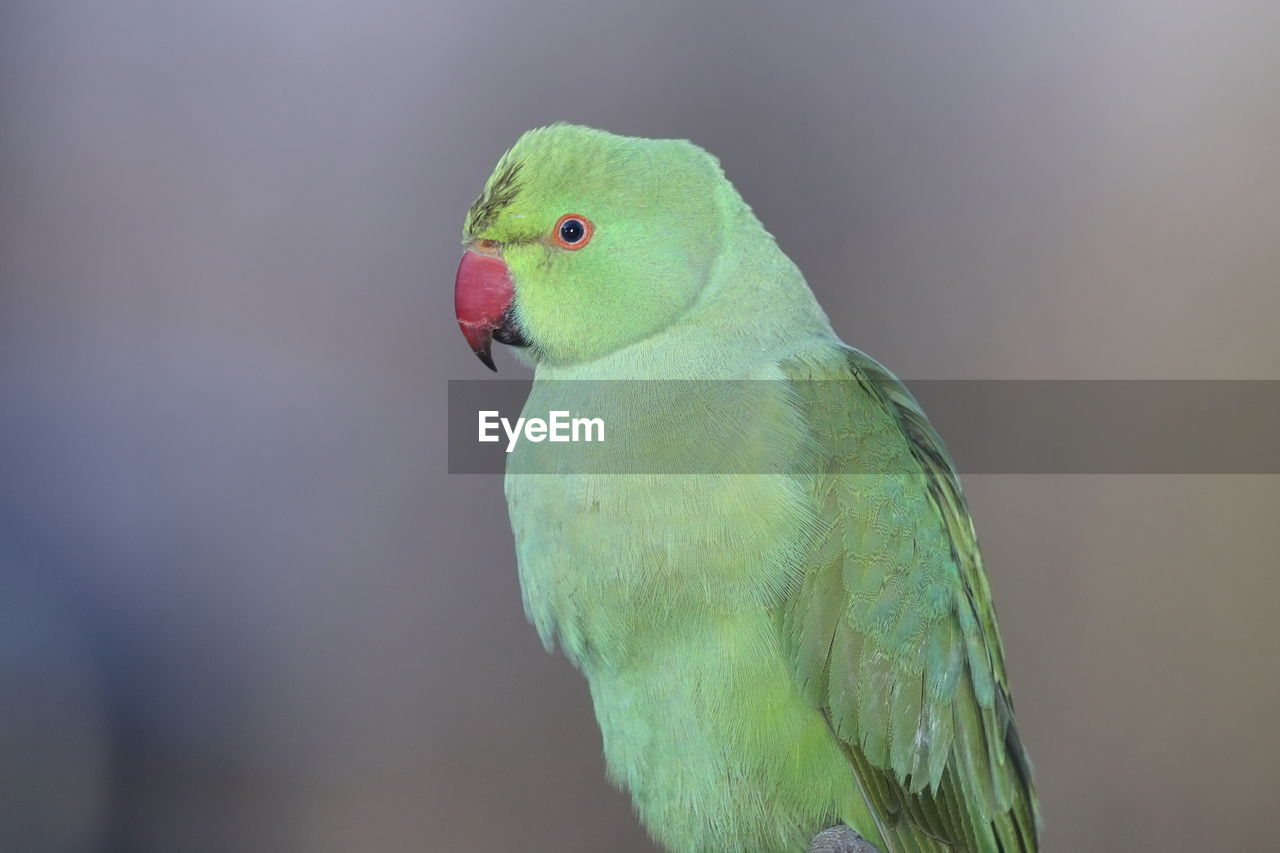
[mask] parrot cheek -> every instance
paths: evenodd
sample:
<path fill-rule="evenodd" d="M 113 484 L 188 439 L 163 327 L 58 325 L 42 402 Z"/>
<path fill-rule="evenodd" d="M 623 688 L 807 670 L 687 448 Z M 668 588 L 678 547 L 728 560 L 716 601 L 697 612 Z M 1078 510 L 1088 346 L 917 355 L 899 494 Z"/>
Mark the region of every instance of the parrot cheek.
<path fill-rule="evenodd" d="M 485 365 L 496 371 L 490 350 L 493 338 L 508 345 L 523 346 L 527 344 L 513 321 L 511 309 L 514 295 L 514 287 L 508 268 L 501 258 L 494 254 L 470 250 L 464 253 L 458 268 L 455 283 L 455 312 L 459 327 L 468 344 Z"/>

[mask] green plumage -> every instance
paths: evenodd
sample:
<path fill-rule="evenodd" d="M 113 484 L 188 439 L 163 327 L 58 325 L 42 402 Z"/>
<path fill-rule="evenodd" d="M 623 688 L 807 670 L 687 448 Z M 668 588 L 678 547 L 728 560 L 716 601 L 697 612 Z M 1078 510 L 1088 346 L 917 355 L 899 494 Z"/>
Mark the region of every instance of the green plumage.
<path fill-rule="evenodd" d="M 826 527 L 800 593 L 787 601 L 781 628 L 790 660 L 809 702 L 821 709 L 849 754 L 891 849 L 948 849 L 934 839 L 965 850 L 1036 850 L 1036 806 L 1028 762 L 1014 725 L 1000 642 L 972 523 L 950 457 L 912 396 L 879 364 L 851 348 L 835 366 L 800 358 L 785 367 L 807 393 L 803 405 L 832 473 L 821 479 L 816 497 Z"/>
<path fill-rule="evenodd" d="M 506 482 L 526 608 L 546 643 L 557 640 L 589 680 L 610 776 L 630 791 L 640 818 L 658 841 L 677 853 L 803 851 L 817 831 L 844 821 L 884 851 L 1037 851 L 1037 809 L 1028 762 L 1015 728 L 998 632 L 972 522 L 947 451 L 910 394 L 880 364 L 839 342 L 802 279 L 706 153 L 687 143 L 626 138 L 562 124 L 528 134 L 506 155 L 469 217 L 465 238 L 499 244 L 515 285 L 515 313 L 537 372 L 526 414 L 562 408 L 560 379 L 592 380 L 594 406 L 663 429 L 635 429 L 607 448 L 619 461 L 695 445 L 709 431 L 721 436 L 753 473 L 607 474 L 556 462 L 557 476 L 538 476 L 547 446 L 518 446 Z M 751 395 L 681 399 L 672 382 L 652 382 L 652 398 L 611 399 L 612 379 L 766 380 Z M 559 217 L 572 211 L 595 223 L 590 246 L 567 252 L 549 236 Z"/>

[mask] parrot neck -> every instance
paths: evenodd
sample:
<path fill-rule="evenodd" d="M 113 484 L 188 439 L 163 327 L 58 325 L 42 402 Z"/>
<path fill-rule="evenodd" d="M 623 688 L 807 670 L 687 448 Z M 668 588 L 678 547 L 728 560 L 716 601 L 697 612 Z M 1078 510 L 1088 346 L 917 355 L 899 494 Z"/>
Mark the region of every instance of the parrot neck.
<path fill-rule="evenodd" d="M 568 365 L 536 364 L 535 379 L 711 379 L 760 378 L 771 373 L 774 365 L 793 352 L 819 339 L 838 344 L 838 339 L 798 268 L 782 251 L 735 190 L 725 202 L 726 212 L 723 248 L 702 291 L 686 311 L 665 329 L 589 362 Z"/>

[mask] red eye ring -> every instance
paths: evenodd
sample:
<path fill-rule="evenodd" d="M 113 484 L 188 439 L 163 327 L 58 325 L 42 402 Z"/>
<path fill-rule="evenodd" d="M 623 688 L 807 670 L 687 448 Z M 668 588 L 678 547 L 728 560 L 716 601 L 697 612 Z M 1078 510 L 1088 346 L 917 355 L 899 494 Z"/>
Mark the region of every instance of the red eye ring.
<path fill-rule="evenodd" d="M 592 238 L 594 227 L 590 220 L 580 214 L 568 213 L 559 218 L 552 232 L 552 240 L 558 247 L 568 250 L 577 250 L 586 246 Z"/>

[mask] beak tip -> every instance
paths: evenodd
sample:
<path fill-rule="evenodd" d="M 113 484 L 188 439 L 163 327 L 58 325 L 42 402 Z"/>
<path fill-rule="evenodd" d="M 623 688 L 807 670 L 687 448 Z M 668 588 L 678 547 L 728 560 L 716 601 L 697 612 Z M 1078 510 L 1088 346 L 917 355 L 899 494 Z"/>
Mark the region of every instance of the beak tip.
<path fill-rule="evenodd" d="M 477 350 L 475 353 L 480 360 L 492 371 L 496 373 L 497 369 L 495 363 L 489 350 L 486 348 L 481 350 Z"/>

